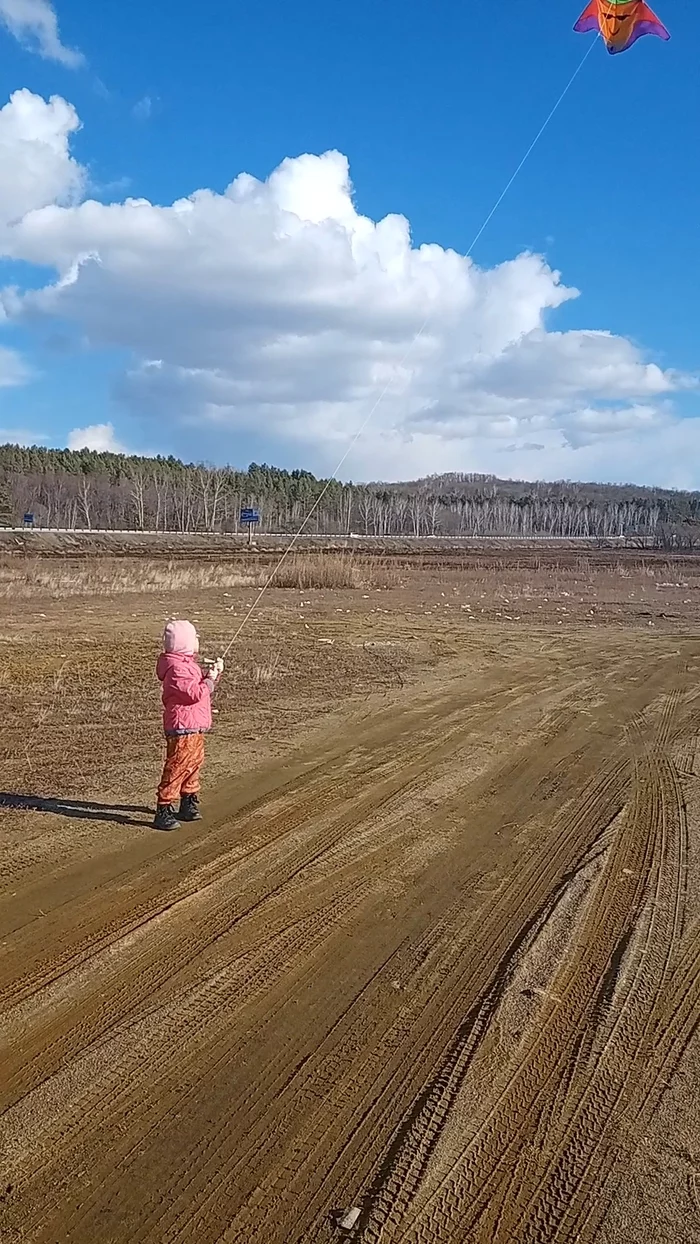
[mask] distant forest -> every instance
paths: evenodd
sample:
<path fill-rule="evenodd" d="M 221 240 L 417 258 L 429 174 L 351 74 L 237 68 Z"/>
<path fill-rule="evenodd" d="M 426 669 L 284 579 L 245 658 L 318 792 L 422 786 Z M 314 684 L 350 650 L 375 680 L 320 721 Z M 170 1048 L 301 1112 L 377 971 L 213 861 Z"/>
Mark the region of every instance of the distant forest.
<path fill-rule="evenodd" d="M 700 494 L 634 486 L 562 482 L 527 483 L 478 474 L 448 474 L 400 484 L 348 484 L 318 479 L 305 470 L 288 471 L 253 463 L 244 471 L 182 462 L 172 457 L 149 458 L 84 450 L 78 451 L 0 445 L 0 527 L 21 525 L 25 512 L 33 513 L 36 527 L 189 531 L 237 531 L 241 507 L 256 507 L 261 513 L 261 532 L 295 532 L 312 510 L 308 532 L 386 536 L 531 536 L 609 538 L 623 536 L 653 541 L 662 547 L 693 547 L 700 544 Z"/>

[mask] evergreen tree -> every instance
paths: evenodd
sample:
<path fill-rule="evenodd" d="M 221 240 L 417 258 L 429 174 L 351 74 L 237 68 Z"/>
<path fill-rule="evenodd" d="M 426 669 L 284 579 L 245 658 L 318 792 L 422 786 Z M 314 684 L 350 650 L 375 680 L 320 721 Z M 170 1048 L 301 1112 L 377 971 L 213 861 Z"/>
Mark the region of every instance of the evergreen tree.
<path fill-rule="evenodd" d="M 0 528 L 7 528 L 15 526 L 15 520 L 7 486 L 0 485 Z"/>

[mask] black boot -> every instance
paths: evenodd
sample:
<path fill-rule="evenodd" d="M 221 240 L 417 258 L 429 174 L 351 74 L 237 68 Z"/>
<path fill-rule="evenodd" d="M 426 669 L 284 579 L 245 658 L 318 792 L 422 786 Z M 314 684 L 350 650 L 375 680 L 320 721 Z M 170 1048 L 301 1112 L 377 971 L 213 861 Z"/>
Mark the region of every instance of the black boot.
<path fill-rule="evenodd" d="M 157 829 L 164 831 L 171 831 L 180 828 L 180 823 L 175 814 L 175 808 L 171 805 L 158 805 L 153 825 Z"/>
<path fill-rule="evenodd" d="M 202 819 L 199 809 L 199 798 L 197 794 L 182 794 L 178 814 L 181 821 L 190 822 Z"/>

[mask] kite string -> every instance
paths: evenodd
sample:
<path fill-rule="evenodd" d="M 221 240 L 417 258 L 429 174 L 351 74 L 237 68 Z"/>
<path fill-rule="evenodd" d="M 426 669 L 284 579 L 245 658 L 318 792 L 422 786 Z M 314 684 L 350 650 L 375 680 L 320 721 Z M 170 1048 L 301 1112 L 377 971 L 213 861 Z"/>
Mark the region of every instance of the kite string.
<path fill-rule="evenodd" d="M 516 179 L 568 93 L 600 38 L 600 31 L 595 39 L 591 42 L 584 55 L 528 148 L 478 231 L 466 255 L 469 256 L 501 204 Z"/>
<path fill-rule="evenodd" d="M 263 584 L 221 656 L 225 658 L 245 627 L 300 539 L 347 459 L 389 391 L 392 383 L 390 378 L 379 392 L 364 419 L 353 435 L 337 465 L 278 561 Z M 552 120 L 600 38 L 599 32 L 596 39 L 592 41 L 509 179 L 484 220 L 466 252 L 465 258 L 470 258 L 473 250 Z M 428 312 L 399 360 L 397 371 L 401 370 L 413 352 L 431 320 L 432 314 Z M 396 396 L 400 396 L 407 390 L 409 381 L 408 380 Z"/>

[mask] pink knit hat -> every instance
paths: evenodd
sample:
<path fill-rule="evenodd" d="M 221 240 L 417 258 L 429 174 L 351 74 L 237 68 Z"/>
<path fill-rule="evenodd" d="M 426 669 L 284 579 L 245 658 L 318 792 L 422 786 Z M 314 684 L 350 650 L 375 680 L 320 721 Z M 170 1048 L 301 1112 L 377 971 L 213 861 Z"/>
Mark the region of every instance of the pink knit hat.
<path fill-rule="evenodd" d="M 186 620 L 170 620 L 165 627 L 163 639 L 164 651 L 168 653 L 179 653 L 187 655 L 193 655 L 199 651 L 199 638 L 193 624 Z"/>

